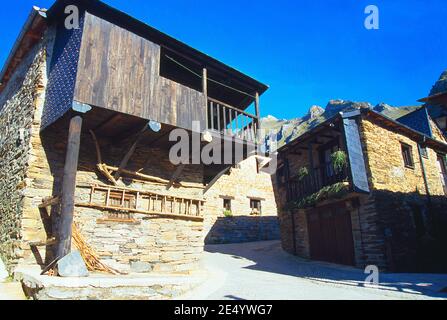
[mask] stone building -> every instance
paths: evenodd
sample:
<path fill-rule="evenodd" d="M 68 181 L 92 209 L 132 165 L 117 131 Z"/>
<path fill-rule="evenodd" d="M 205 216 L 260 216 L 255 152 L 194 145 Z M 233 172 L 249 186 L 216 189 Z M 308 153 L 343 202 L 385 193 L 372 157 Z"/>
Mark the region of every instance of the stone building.
<path fill-rule="evenodd" d="M 257 231 L 250 230 L 250 223 L 236 225 L 247 230 L 246 240 L 264 238 L 259 228 L 274 228 L 274 222 L 261 224 L 256 221 L 276 213 L 270 176 L 254 172 L 256 178 L 242 179 L 237 167 L 256 150 L 260 126 L 259 97 L 267 90 L 267 86 L 139 21 L 98 1 L 69 1 L 59 0 L 49 10 L 33 9 L 0 75 L 0 205 L 0 254 L 11 273 L 19 266 L 37 263 L 44 267 L 75 249 L 80 250 L 84 260 L 91 260 L 104 268 L 122 273 L 143 272 L 166 273 L 185 273 L 197 269 L 204 246 L 204 238 L 213 228 L 213 224 L 223 217 L 223 197 L 234 197 L 231 205 L 235 222 L 239 215 L 255 213 L 249 205 L 263 206 L 253 223 Z M 202 161 L 200 154 L 211 149 L 214 157 L 224 140 L 233 149 L 242 150 L 241 157 L 234 156 L 222 164 Z M 183 135 L 191 144 L 178 163 L 171 161 L 170 152 Z M 79 10 L 79 28 L 66 28 L 66 5 L 76 5 Z M 209 236 L 218 242 L 230 240 L 219 232 Z M 239 166 L 253 166 L 254 156 Z M 176 130 L 183 129 L 175 139 L 170 139 Z M 242 241 L 245 236 L 234 236 L 233 240 Z M 248 192 L 253 188 L 259 190 L 259 194 Z"/>
<path fill-rule="evenodd" d="M 267 157 L 252 156 L 230 169 L 229 173 L 221 177 L 205 192 L 206 206 L 207 210 L 204 223 L 205 235 L 205 243 L 211 244 L 218 243 L 231 243 L 248 242 L 279 239 L 279 227 L 276 202 L 270 171 L 265 170 L 262 166 Z"/>
<path fill-rule="evenodd" d="M 447 177 L 445 173 L 447 146 L 446 141 L 437 125 L 430 118 L 424 106 L 396 120 L 393 120 L 368 108 L 339 113 L 279 149 L 279 168 L 275 181 L 277 201 L 281 206 L 279 212 L 282 246 L 286 251 L 303 257 L 361 267 L 376 265 L 382 269 L 401 271 L 447 271 L 445 247 L 447 230 Z"/>

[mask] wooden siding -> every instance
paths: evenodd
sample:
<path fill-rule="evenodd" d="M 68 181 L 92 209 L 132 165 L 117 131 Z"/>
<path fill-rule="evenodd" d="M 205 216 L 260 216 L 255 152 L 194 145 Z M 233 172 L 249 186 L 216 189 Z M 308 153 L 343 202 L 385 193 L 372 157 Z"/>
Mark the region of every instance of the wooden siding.
<path fill-rule="evenodd" d="M 78 70 L 77 83 L 74 96 L 74 100 L 91 105 L 110 109 L 182 128 L 192 129 L 192 121 L 200 121 L 201 128 L 205 128 L 205 96 L 200 92 L 194 90 L 170 80 L 159 76 L 160 56 L 160 47 L 153 43 L 137 35 L 86 12 L 84 28 L 84 35 L 82 40 Z"/>

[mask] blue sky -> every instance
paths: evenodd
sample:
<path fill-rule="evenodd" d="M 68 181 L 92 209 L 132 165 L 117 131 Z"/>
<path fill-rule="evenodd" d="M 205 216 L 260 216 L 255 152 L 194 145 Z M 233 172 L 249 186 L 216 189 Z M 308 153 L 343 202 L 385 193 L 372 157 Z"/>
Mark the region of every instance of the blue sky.
<path fill-rule="evenodd" d="M 418 99 L 427 95 L 432 85 L 443 70 L 447 69 L 447 25 L 445 21 L 447 6 L 444 0 L 278 0 L 274 1 L 256 0 L 199 1 L 187 0 L 153 1 L 133 0 L 106 0 L 105 2 L 140 19 L 161 30 L 269 85 L 270 89 L 261 99 L 262 115 L 272 114 L 279 118 L 289 118 L 303 115 L 314 104 L 325 106 L 330 99 L 342 99 L 375 103 L 384 102 L 393 105 L 414 105 Z M 2 65 L 32 5 L 49 8 L 53 1 L 41 0 L 22 0 L 2 3 L 0 14 L 0 61 Z M 370 4 L 377 5 L 380 11 L 380 30 L 366 30 L 364 26 L 364 8 Z"/>

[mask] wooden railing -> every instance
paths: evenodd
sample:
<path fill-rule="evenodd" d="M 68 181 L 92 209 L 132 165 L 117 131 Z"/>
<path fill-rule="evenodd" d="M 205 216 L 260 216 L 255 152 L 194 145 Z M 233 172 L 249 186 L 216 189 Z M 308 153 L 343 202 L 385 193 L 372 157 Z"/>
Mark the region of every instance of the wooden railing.
<path fill-rule="evenodd" d="M 87 186 L 79 186 L 76 188 L 90 188 L 89 203 L 77 203 L 76 206 L 81 207 L 94 208 L 106 211 L 112 211 L 116 212 L 119 218 L 129 217 L 133 213 L 163 216 L 167 217 L 197 220 L 203 220 L 203 216 L 202 212 L 205 201 L 201 199 L 182 197 L 149 191 L 136 190 L 127 188 L 96 185 L 91 185 Z"/>
<path fill-rule="evenodd" d="M 348 180 L 348 172 L 347 168 L 337 172 L 334 169 L 332 163 L 328 163 L 324 165 L 316 168 L 315 168 L 309 172 L 309 174 L 305 176 L 300 178 L 296 177 L 291 178 L 288 183 L 287 188 L 287 195 L 288 201 L 299 201 L 306 197 L 311 195 L 317 192 L 323 188 L 323 187 L 332 185 L 339 182 L 343 182 Z"/>
<path fill-rule="evenodd" d="M 259 126 L 258 117 L 254 115 L 212 98 L 208 98 L 207 111 L 208 116 L 207 123 L 207 129 L 219 132 L 222 134 L 235 137 L 252 142 L 256 142 Z"/>

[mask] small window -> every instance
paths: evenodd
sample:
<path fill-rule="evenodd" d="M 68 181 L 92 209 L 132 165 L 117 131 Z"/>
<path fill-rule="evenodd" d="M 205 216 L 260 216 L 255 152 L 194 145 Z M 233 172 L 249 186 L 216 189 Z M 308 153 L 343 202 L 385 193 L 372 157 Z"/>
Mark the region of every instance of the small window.
<path fill-rule="evenodd" d="M 224 210 L 231 211 L 231 199 L 223 199 L 223 208 Z"/>
<path fill-rule="evenodd" d="M 404 162 L 405 167 L 409 168 L 414 169 L 414 164 L 412 152 L 412 147 L 409 145 L 402 143 L 401 148 L 402 150 L 402 154 Z"/>
<path fill-rule="evenodd" d="M 422 157 L 429 159 L 427 158 L 429 158 L 428 154 L 428 150 L 427 147 L 420 146 L 421 153 Z"/>
<path fill-rule="evenodd" d="M 262 212 L 261 207 L 261 200 L 254 199 L 250 199 L 250 203 L 251 213 L 253 215 L 261 215 Z"/>

